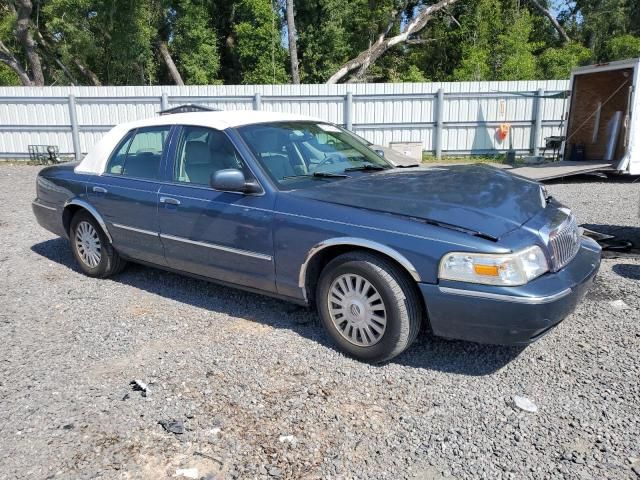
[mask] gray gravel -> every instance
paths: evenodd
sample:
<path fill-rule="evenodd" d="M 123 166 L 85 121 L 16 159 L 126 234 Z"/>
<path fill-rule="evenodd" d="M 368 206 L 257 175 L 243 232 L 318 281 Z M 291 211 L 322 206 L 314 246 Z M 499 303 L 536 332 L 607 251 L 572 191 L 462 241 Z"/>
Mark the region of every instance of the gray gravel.
<path fill-rule="evenodd" d="M 94 280 L 79 274 L 66 243 L 37 226 L 30 209 L 37 167 L 0 165 L 0 422 L 0 478 L 167 478 L 179 473 L 210 478 L 357 478 L 365 479 L 438 478 L 640 478 L 640 260 L 631 257 L 605 260 L 597 283 L 577 311 L 548 336 L 524 350 L 434 339 L 423 334 L 409 352 L 378 368 L 354 361 L 333 350 L 312 312 L 278 301 L 135 265 L 111 280 Z M 639 227 L 640 182 L 585 179 L 550 184 L 551 193 L 572 206 L 584 223 Z M 159 422 L 183 421 L 184 434 L 167 432 Z M 526 397 L 536 408 L 531 413 L 515 407 L 514 396 Z M 133 389 L 133 379 L 147 387 Z"/>

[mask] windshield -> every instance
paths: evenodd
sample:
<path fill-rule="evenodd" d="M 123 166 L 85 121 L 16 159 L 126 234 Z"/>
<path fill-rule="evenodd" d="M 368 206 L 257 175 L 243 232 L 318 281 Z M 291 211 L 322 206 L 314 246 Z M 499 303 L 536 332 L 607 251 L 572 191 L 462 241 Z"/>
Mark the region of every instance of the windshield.
<path fill-rule="evenodd" d="M 270 176 L 283 189 L 294 189 L 318 181 L 335 181 L 349 176 L 355 171 L 361 170 L 365 172 L 393 168 L 388 162 L 369 149 L 352 135 L 331 124 L 307 122 L 279 122 L 275 123 L 248 125 L 238 129 L 239 133 Z"/>

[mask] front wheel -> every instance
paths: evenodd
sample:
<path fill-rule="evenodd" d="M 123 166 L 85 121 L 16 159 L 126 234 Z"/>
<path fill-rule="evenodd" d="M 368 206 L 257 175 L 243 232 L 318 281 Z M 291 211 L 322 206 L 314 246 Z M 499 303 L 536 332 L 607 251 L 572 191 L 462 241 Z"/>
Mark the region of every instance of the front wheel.
<path fill-rule="evenodd" d="M 324 268 L 318 283 L 316 299 L 318 309 L 323 325 L 333 340 L 342 351 L 361 360 L 369 362 L 380 362 L 388 360 L 403 352 L 415 339 L 420 329 L 422 314 L 422 307 L 414 285 L 404 271 L 391 262 L 379 256 L 365 252 L 353 252 L 338 256 Z"/>
<path fill-rule="evenodd" d="M 126 263 L 118 254 L 95 219 L 87 211 L 79 211 L 71 220 L 69 235 L 70 245 L 77 262 L 82 271 L 89 276 L 103 278 L 119 272 L 123 269 Z"/>

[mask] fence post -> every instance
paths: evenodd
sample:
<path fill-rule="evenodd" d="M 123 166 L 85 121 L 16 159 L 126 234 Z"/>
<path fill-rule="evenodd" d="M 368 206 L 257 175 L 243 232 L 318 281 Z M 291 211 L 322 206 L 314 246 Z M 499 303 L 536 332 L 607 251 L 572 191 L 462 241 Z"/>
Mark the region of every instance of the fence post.
<path fill-rule="evenodd" d="M 353 124 L 353 96 L 352 92 L 347 92 L 344 101 L 344 118 L 345 128 L 348 130 L 352 130 Z"/>
<path fill-rule="evenodd" d="M 169 107 L 169 105 L 168 96 L 166 92 L 163 92 L 161 96 L 161 111 L 167 110 Z"/>
<path fill-rule="evenodd" d="M 256 110 L 261 110 L 262 106 L 262 101 L 261 94 L 258 92 L 257 91 L 254 95 L 253 100 L 253 109 Z"/>
<path fill-rule="evenodd" d="M 80 162 L 81 158 L 81 154 L 79 134 L 79 130 L 77 118 L 76 105 L 76 99 L 73 94 L 69 94 L 68 99 L 69 115 L 71 126 L 72 141 L 73 145 L 75 160 Z"/>
<path fill-rule="evenodd" d="M 534 116 L 533 121 L 533 127 L 531 151 L 533 155 L 537 157 L 539 155 L 542 126 L 543 104 L 544 90 L 541 88 L 537 90 L 535 101 L 536 99 L 535 107 L 533 113 Z"/>
<path fill-rule="evenodd" d="M 435 133 L 433 141 L 435 144 L 435 155 L 438 161 L 442 158 L 443 142 L 443 128 L 444 106 L 444 92 L 442 88 L 439 88 L 437 92 L 435 108 L 436 119 L 436 126 Z"/>

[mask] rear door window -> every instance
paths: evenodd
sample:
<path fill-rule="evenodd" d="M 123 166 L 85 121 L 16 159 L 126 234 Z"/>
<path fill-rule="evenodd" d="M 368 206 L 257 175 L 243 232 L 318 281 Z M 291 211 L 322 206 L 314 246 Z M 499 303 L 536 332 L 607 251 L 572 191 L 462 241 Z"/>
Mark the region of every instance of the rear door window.
<path fill-rule="evenodd" d="M 128 177 L 148 179 L 158 179 L 161 159 L 168 139 L 171 126 L 141 128 L 128 134 L 113 153 L 107 168 L 107 173 Z"/>

